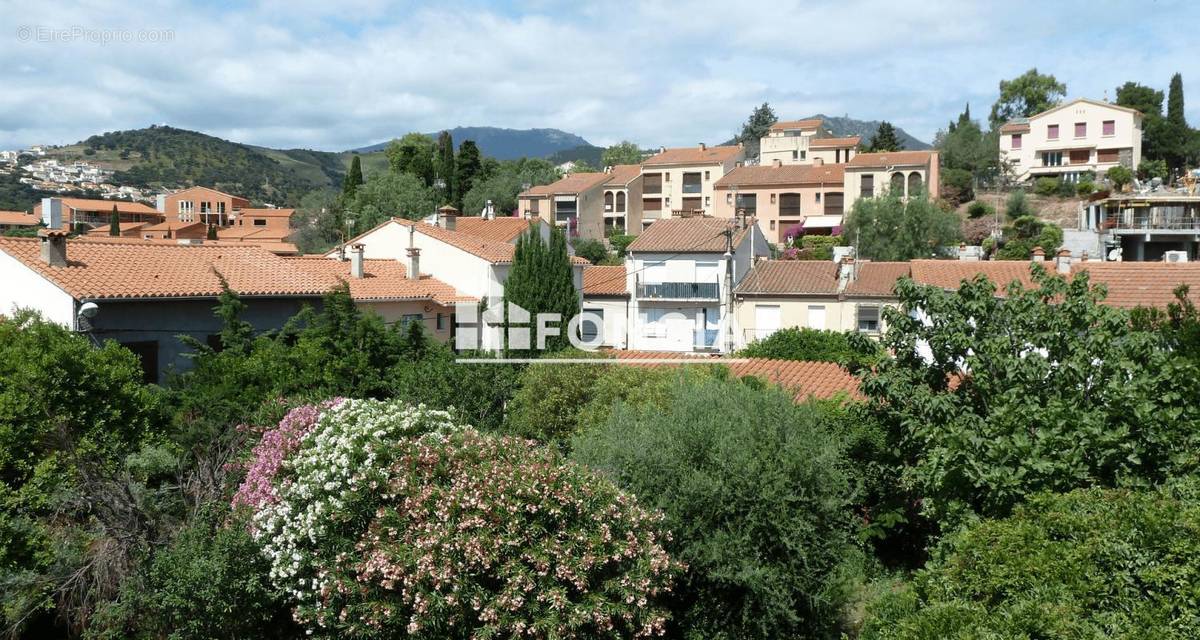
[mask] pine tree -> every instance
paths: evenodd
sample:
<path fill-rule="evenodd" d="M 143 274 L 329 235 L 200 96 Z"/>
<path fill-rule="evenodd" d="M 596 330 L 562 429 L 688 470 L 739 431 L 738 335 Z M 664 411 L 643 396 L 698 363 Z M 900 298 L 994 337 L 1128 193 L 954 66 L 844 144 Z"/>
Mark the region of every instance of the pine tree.
<path fill-rule="evenodd" d="M 343 194 L 347 200 L 354 196 L 358 187 L 364 183 L 364 180 L 361 168 L 361 164 L 359 155 L 355 154 L 352 159 L 350 168 L 344 178 L 343 185 Z"/>
<path fill-rule="evenodd" d="M 1181 73 L 1175 73 L 1172 77 L 1170 81 L 1167 103 L 1167 120 L 1173 125 L 1184 130 L 1187 126 L 1184 110 L 1184 97 Z"/>
<path fill-rule="evenodd" d="M 898 151 L 904 149 L 903 144 L 899 139 L 893 126 L 890 122 L 882 121 L 868 146 L 868 151 L 873 152 L 883 152 Z"/>
<path fill-rule="evenodd" d="M 121 235 L 120 228 L 120 220 L 117 206 L 114 203 L 110 216 L 109 235 L 112 237 L 118 237 Z"/>
<path fill-rule="evenodd" d="M 571 261 L 564 232 L 557 228 L 552 228 L 548 242 L 542 239 L 538 225 L 532 225 L 530 230 L 519 238 L 516 246 L 513 263 L 505 283 L 504 300 L 506 310 L 510 302 L 530 312 L 530 323 L 515 326 L 530 326 L 531 347 L 536 349 L 536 318 L 538 313 L 556 313 L 560 315 L 561 321 L 558 326 L 561 335 L 548 337 L 546 341 L 546 351 L 562 349 L 570 344 L 567 334 L 569 320 L 579 313 L 579 294 L 575 288 Z"/>
<path fill-rule="evenodd" d="M 449 131 L 442 131 L 438 138 L 438 150 L 436 174 L 446 183 L 442 194 L 444 202 L 453 202 L 462 195 L 455 191 L 455 154 L 452 136 Z"/>
<path fill-rule="evenodd" d="M 474 141 L 466 140 L 459 147 L 455 165 L 455 206 L 462 210 L 462 199 L 471 189 L 474 184 L 475 178 L 482 168 L 482 161 L 480 152 Z"/>

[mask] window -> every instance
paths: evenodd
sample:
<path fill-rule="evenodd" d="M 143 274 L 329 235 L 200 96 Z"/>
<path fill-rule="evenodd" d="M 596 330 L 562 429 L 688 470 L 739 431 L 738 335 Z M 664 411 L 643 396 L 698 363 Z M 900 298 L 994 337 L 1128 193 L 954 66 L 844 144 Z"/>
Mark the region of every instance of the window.
<path fill-rule="evenodd" d="M 1022 134 L 1012 134 L 1011 137 L 1011 145 L 1010 145 L 1012 149 L 1022 149 Z"/>
<path fill-rule="evenodd" d="M 1087 127 L 1086 122 L 1080 122 L 1074 124 L 1074 137 L 1079 138 L 1086 137 L 1087 133 Z"/>
<path fill-rule="evenodd" d="M 1062 152 L 1043 152 L 1042 157 L 1042 166 L 1051 166 L 1056 167 L 1062 165 Z"/>
<path fill-rule="evenodd" d="M 624 191 L 616 193 L 616 212 L 624 212 L 626 209 L 626 195 Z"/>
<path fill-rule="evenodd" d="M 860 197 L 865 198 L 873 197 L 874 193 L 874 187 L 873 183 L 874 175 L 872 174 L 861 175 L 860 192 Z"/>
<path fill-rule="evenodd" d="M 801 216 L 801 194 L 791 193 L 780 194 L 779 209 L 779 214 L 781 217 L 796 216 Z"/>
<path fill-rule="evenodd" d="M 859 332 L 868 333 L 875 333 L 879 331 L 879 326 L 880 312 L 879 307 L 868 305 L 859 305 L 857 308 L 857 326 Z"/>
<path fill-rule="evenodd" d="M 1115 120 L 1105 120 L 1102 124 L 1102 136 L 1115 136 Z"/>
<path fill-rule="evenodd" d="M 1047 125 L 1047 138 L 1050 140 L 1057 140 L 1059 137 L 1059 125 L 1055 124 L 1050 124 L 1052 125 Z"/>

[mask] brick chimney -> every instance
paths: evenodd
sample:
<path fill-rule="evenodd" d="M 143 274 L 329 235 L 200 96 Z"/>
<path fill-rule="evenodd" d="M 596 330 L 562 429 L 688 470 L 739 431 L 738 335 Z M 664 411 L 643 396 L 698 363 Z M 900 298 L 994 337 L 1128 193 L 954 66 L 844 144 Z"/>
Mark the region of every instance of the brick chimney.
<path fill-rule="evenodd" d="M 354 278 L 360 279 L 365 277 L 364 254 L 365 245 L 358 243 L 351 246 L 350 251 L 350 275 Z"/>
<path fill-rule="evenodd" d="M 415 247 L 410 247 L 405 250 L 408 260 L 406 267 L 407 269 L 407 278 L 411 280 L 418 280 L 420 277 L 420 249 Z"/>
<path fill-rule="evenodd" d="M 459 214 L 458 210 L 452 206 L 447 205 L 437 209 L 439 226 L 447 230 L 456 231 L 456 221 Z"/>
<path fill-rule="evenodd" d="M 1042 247 L 1036 245 L 1032 250 L 1032 261 L 1037 262 L 1043 262 L 1045 259 L 1045 253 Z"/>
<path fill-rule="evenodd" d="M 1057 252 L 1056 259 L 1056 264 L 1057 272 L 1061 274 L 1066 274 L 1070 272 L 1071 262 L 1071 255 L 1070 250 L 1063 248 Z"/>
<path fill-rule="evenodd" d="M 42 262 L 52 267 L 67 267 L 67 232 L 57 229 L 43 229 L 38 232 L 40 243 L 40 255 Z"/>

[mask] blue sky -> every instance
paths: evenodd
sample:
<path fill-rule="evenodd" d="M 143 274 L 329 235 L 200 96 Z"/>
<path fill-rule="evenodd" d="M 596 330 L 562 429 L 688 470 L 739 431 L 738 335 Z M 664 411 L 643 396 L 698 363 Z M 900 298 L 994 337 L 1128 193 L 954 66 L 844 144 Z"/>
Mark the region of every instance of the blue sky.
<path fill-rule="evenodd" d="M 542 1 L 418 3 L 377 0 L 265 0 L 250 2 L 0 0 L 0 148 L 75 141 L 97 132 L 166 123 L 256 145 L 344 150 L 412 132 L 457 126 L 550 127 L 571 131 L 603 146 L 626 138 L 648 147 L 720 142 L 732 136 L 754 106 L 766 101 L 785 119 L 820 113 L 890 121 L 927 141 L 969 101 L 974 115 L 985 119 L 1000 82 L 1034 66 L 1066 83 L 1069 97 L 1114 98 L 1116 86 L 1130 79 L 1165 90 L 1172 72 L 1183 72 L 1190 123 L 1200 126 L 1200 48 L 1193 31 L 1200 18 L 1200 2 L 1043 1 L 990 3 L 948 0 L 861 0 L 789 2 L 558 2 Z M 143 33 L 160 34 L 157 42 L 138 42 Z M 102 42 L 103 38 L 132 38 L 132 42 Z M 66 30 L 67 37 L 51 36 L 47 30 Z"/>

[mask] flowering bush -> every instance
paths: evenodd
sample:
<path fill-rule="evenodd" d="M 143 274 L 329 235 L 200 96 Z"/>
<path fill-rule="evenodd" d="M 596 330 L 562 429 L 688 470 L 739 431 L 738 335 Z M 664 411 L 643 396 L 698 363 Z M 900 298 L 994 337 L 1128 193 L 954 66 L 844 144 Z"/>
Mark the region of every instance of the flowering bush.
<path fill-rule="evenodd" d="M 268 444 L 256 448 L 255 477 L 270 482 L 269 492 L 255 479 L 238 502 L 254 507 L 254 535 L 270 563 L 270 579 L 295 600 L 295 618 L 314 634 L 341 637 L 577 637 L 581 636 L 646 637 L 664 634 L 667 616 L 661 602 L 681 567 L 664 552 L 660 515 L 650 513 L 612 485 L 528 441 L 482 435 L 471 428 L 454 426 L 447 413 L 395 402 L 348 400 L 329 406 L 291 412 Z"/>

